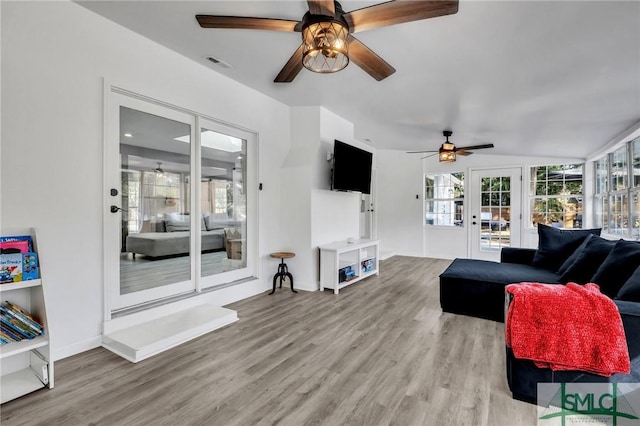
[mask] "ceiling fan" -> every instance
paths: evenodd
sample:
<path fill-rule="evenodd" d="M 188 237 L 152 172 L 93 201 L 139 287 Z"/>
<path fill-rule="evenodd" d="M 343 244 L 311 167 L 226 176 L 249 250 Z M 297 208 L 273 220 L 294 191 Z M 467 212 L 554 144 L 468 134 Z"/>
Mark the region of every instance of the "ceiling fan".
<path fill-rule="evenodd" d="M 330 0 L 307 0 L 309 10 L 300 21 L 253 17 L 202 15 L 195 15 L 198 22 L 202 28 L 249 29 L 302 32 L 302 43 L 284 66 L 273 82 L 279 83 L 292 82 L 303 67 L 315 72 L 330 73 L 338 71 L 346 67 L 351 60 L 375 79 L 379 81 L 394 73 L 395 69 L 351 34 L 357 32 L 396 24 L 409 22 L 458 13 L 458 0 L 415 1 L 395 0 L 345 13 L 338 1 Z"/>
<path fill-rule="evenodd" d="M 472 154 L 471 150 L 485 149 L 494 147 L 493 143 L 461 147 L 456 147 L 453 143 L 449 141 L 449 137 L 452 136 L 453 132 L 449 130 L 443 130 L 443 136 L 445 136 L 446 140 L 441 146 L 439 150 L 411 151 L 406 153 L 435 153 L 421 158 L 427 158 L 438 154 L 440 162 L 455 162 L 457 155 L 467 156 Z"/>
<path fill-rule="evenodd" d="M 160 175 L 164 174 L 164 170 L 161 167 L 162 162 L 157 162 L 158 166 L 158 167 L 154 169 L 154 171 L 155 173 Z"/>

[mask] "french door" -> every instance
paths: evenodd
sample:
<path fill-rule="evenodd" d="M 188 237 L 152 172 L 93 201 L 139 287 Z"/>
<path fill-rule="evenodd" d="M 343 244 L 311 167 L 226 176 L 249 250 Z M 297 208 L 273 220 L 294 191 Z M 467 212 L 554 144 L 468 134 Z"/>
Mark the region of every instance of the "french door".
<path fill-rule="evenodd" d="M 257 237 L 257 196 L 251 183 L 256 181 L 256 138 L 255 134 L 189 112 L 112 89 L 107 102 L 105 150 L 105 256 L 106 320 L 113 312 L 191 293 L 255 276 Z"/>
<path fill-rule="evenodd" d="M 521 235 L 521 208 L 522 204 L 521 195 L 522 182 L 521 180 L 522 172 L 521 168 L 507 168 L 503 169 L 483 170 L 472 170 L 470 176 L 471 189 L 468 193 L 472 194 L 471 200 L 470 257 L 476 259 L 493 260 L 497 261 L 500 257 L 500 252 L 503 247 L 519 247 Z"/>

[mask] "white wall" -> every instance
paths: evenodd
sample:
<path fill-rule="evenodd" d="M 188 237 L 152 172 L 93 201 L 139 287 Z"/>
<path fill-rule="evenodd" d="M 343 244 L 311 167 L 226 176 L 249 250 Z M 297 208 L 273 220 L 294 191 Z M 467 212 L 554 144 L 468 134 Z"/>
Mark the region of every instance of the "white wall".
<path fill-rule="evenodd" d="M 423 247 L 422 224 L 423 204 L 422 163 L 419 157 L 399 151 L 377 150 L 377 205 L 378 237 L 380 241 L 381 256 L 384 257 L 392 255 L 423 256 L 424 251 Z"/>
<path fill-rule="evenodd" d="M 292 200 L 280 190 L 282 180 L 291 178 L 280 170 L 289 147 L 289 107 L 239 84 L 70 2 L 2 2 L 2 119 L 1 221 L 2 229 L 38 227 L 41 259 L 48 292 L 48 308 L 54 358 L 64 357 L 99 345 L 103 312 L 103 180 L 103 78 L 127 89 L 259 132 L 259 181 L 265 185 L 259 195 L 259 219 L 260 285 L 249 284 L 220 292 L 219 303 L 225 304 L 267 289 L 276 267 L 268 252 L 283 250 L 279 237 L 283 235 L 281 213 Z"/>
<path fill-rule="evenodd" d="M 423 225 L 423 174 L 428 173 L 455 172 L 465 172 L 467 184 L 465 188 L 465 205 L 469 199 L 468 178 L 472 169 L 516 167 L 524 167 L 522 192 L 523 211 L 521 247 L 537 247 L 537 234 L 535 228 L 530 227 L 527 219 L 529 186 L 528 167 L 536 165 L 543 165 L 584 162 L 584 159 L 570 158 L 503 156 L 476 153 L 467 157 L 459 157 L 455 163 L 439 163 L 436 156 L 421 161 L 419 155 L 393 151 L 378 150 L 378 231 L 381 242 L 381 250 L 391 251 L 396 254 L 421 256 L 448 259 L 459 257 L 469 257 L 469 227 L 453 228 Z M 592 179 L 592 175 L 588 171 L 589 163 L 584 179 Z M 583 211 L 590 213 L 588 201 Z M 416 200 L 416 193 L 420 198 Z M 590 184 L 585 189 L 590 189 Z"/>
<path fill-rule="evenodd" d="M 335 138 L 374 153 L 373 149 L 353 138 L 353 124 L 321 107 L 292 107 L 291 112 L 291 144 L 283 172 L 283 193 L 285 198 L 289 200 L 287 210 L 282 213 L 286 220 L 285 240 L 297 256 L 287 261 L 290 270 L 294 275 L 295 287 L 313 292 L 318 289 L 319 273 L 319 261 L 318 246 L 336 241 L 345 240 L 350 237 L 359 237 L 360 205 L 360 194 L 335 192 L 330 191 L 331 162 L 327 160 L 327 153 L 332 152 Z"/>

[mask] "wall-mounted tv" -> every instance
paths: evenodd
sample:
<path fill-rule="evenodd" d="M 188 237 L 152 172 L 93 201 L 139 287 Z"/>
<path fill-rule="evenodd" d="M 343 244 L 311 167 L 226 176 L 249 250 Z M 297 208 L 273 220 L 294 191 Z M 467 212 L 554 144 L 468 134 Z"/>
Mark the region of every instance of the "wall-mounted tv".
<path fill-rule="evenodd" d="M 334 150 L 331 189 L 337 191 L 349 191 L 360 192 L 366 194 L 370 194 L 370 190 L 372 163 L 372 153 L 337 140 L 335 140 Z"/>

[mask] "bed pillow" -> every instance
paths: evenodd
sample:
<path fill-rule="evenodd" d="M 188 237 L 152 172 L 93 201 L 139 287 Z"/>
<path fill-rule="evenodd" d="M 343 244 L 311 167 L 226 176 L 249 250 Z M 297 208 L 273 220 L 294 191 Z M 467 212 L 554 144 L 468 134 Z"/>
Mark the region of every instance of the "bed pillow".
<path fill-rule="evenodd" d="M 569 230 L 559 229 L 544 225 L 538 223 L 538 246 L 532 262 L 533 266 L 553 271 L 557 271 L 571 254 L 579 247 L 587 236 L 591 234 L 599 236 L 602 229 L 573 229 Z"/>
<path fill-rule="evenodd" d="M 591 279 L 591 282 L 597 283 L 603 293 L 612 298 L 615 297 L 621 288 L 636 270 L 640 264 L 640 242 L 624 240 L 619 240 Z"/>
<path fill-rule="evenodd" d="M 568 282 L 575 282 L 581 284 L 585 284 L 590 282 L 591 278 L 618 242 L 614 240 L 608 240 L 592 234 L 590 234 L 575 252 L 576 256 L 572 255 L 562 266 L 560 270 L 573 258 L 573 262 L 563 271 L 560 280 L 565 283 Z"/>
<path fill-rule="evenodd" d="M 617 293 L 616 299 L 623 300 L 627 301 L 640 302 L 640 265 Z"/>

